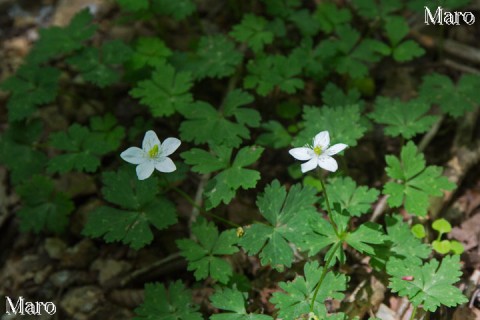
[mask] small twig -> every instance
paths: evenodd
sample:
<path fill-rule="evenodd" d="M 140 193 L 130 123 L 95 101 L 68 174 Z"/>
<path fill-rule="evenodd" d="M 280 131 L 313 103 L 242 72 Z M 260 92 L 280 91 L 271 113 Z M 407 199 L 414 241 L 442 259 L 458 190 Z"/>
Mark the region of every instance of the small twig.
<path fill-rule="evenodd" d="M 202 207 L 202 198 L 205 186 L 207 182 L 210 178 L 211 174 L 205 174 L 203 175 L 202 175 L 201 179 L 196 191 L 194 201 L 197 205 L 192 207 L 191 216 L 189 220 L 189 225 L 191 226 L 193 222 L 195 222 L 200 212 L 199 207 Z"/>
<path fill-rule="evenodd" d="M 450 68 L 455 69 L 462 72 L 466 73 L 475 74 L 480 74 L 480 70 L 477 69 L 469 66 L 464 65 L 449 59 L 444 59 L 443 62 L 443 64 Z"/>
<path fill-rule="evenodd" d="M 152 272 L 150 271 L 157 268 L 169 262 L 176 260 L 181 257 L 180 253 L 178 252 L 168 256 L 163 259 L 154 262 L 140 269 L 138 269 L 133 272 L 129 274 L 119 281 L 120 287 L 124 287 L 134 279 L 143 275 L 144 274 Z"/>
<path fill-rule="evenodd" d="M 382 214 L 385 211 L 387 204 L 388 195 L 384 195 L 378 202 L 370 219 L 371 222 L 375 222 Z"/>
<path fill-rule="evenodd" d="M 432 49 L 436 47 L 442 50 L 451 55 L 476 64 L 480 64 L 480 50 L 474 47 L 468 46 L 462 43 L 453 40 L 440 38 L 441 39 L 436 39 L 432 37 L 414 30 L 410 32 L 414 38 L 423 46 L 427 48 Z"/>
<path fill-rule="evenodd" d="M 434 137 L 437 133 L 445 117 L 446 116 L 442 114 L 439 118 L 430 129 L 423 137 L 420 143 L 419 142 L 418 151 L 423 152 L 427 146 L 433 139 Z"/>
<path fill-rule="evenodd" d="M 450 54 L 471 62 L 473 63 L 480 64 L 480 50 L 475 48 L 453 40 L 445 39 L 444 42 L 443 48 L 446 52 Z"/>
<path fill-rule="evenodd" d="M 474 304 L 478 298 L 479 295 L 480 297 L 480 289 L 478 289 L 473 292 L 475 293 L 473 293 L 469 303 L 469 308 L 473 308 L 474 306 Z"/>
<path fill-rule="evenodd" d="M 407 311 L 410 304 L 409 300 L 405 298 L 403 298 L 402 297 L 401 302 L 397 310 L 397 313 L 401 319 L 402 319 L 405 314 Z"/>

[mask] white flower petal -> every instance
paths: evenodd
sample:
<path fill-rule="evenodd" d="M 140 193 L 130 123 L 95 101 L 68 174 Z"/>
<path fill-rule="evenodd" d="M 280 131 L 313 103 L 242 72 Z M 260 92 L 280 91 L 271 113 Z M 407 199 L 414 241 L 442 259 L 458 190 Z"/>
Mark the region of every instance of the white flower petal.
<path fill-rule="evenodd" d="M 329 171 L 333 172 L 337 171 L 338 167 L 338 165 L 335 159 L 331 157 L 326 155 L 321 155 L 323 156 L 318 157 L 318 165 L 322 168 Z"/>
<path fill-rule="evenodd" d="M 176 167 L 174 163 L 170 158 L 166 157 L 158 161 L 155 162 L 155 167 L 158 171 L 167 173 L 172 172 L 176 170 Z"/>
<path fill-rule="evenodd" d="M 181 143 L 181 142 L 179 139 L 175 138 L 169 138 L 165 139 L 160 148 L 161 150 L 160 155 L 165 157 L 170 155 L 177 150 Z"/>
<path fill-rule="evenodd" d="M 155 132 L 151 130 L 150 130 L 146 132 L 142 145 L 142 149 L 146 152 L 148 152 L 155 146 L 153 145 L 158 145 L 160 148 L 160 142 Z"/>
<path fill-rule="evenodd" d="M 155 166 L 153 162 L 154 161 L 148 161 L 143 163 L 142 163 L 137 166 L 136 169 L 137 176 L 139 180 L 144 180 L 151 176 L 152 172 L 153 173 Z"/>
<path fill-rule="evenodd" d="M 137 147 L 131 147 L 121 153 L 120 156 L 123 160 L 132 164 L 140 164 L 144 162 L 145 162 L 145 154 L 143 150 Z"/>
<path fill-rule="evenodd" d="M 289 150 L 290 155 L 292 155 L 295 159 L 300 160 L 308 160 L 312 159 L 313 155 L 314 154 L 312 149 L 305 147 L 300 147 L 298 148 L 294 148 Z"/>
<path fill-rule="evenodd" d="M 342 151 L 346 148 L 348 147 L 348 145 L 341 143 L 340 143 L 332 146 L 326 150 L 325 150 L 324 154 L 331 156 L 336 154 Z"/>
<path fill-rule="evenodd" d="M 315 169 L 317 166 L 317 158 L 312 158 L 312 159 L 302 164 L 301 165 L 301 169 L 302 173 L 304 173 L 311 170 Z"/>
<path fill-rule="evenodd" d="M 330 139 L 328 131 L 322 131 L 315 136 L 314 141 L 314 147 L 318 146 L 321 147 L 322 150 L 326 150 L 328 147 L 330 143 Z"/>

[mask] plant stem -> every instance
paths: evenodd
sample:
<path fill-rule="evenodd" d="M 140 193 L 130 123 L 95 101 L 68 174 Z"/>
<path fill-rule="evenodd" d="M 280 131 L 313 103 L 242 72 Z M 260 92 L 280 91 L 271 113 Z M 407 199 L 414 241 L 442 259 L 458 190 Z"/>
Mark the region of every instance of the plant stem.
<path fill-rule="evenodd" d="M 183 198 L 199 211 L 201 213 L 205 215 L 209 216 L 222 222 L 233 227 L 241 227 L 241 226 L 223 218 L 213 213 L 205 211 L 205 209 L 197 204 L 189 195 L 179 188 L 178 188 L 174 186 L 169 186 L 169 188 L 173 190 L 183 197 Z"/>
<path fill-rule="evenodd" d="M 329 219 L 332 224 L 333 227 L 336 235 L 339 237 L 338 229 L 336 224 L 333 218 L 332 211 L 331 209 L 329 200 L 325 185 L 322 175 L 321 174 L 319 175 L 322 188 L 325 197 L 327 208 L 327 212 Z"/>
<path fill-rule="evenodd" d="M 326 263 L 322 271 L 322 273 L 318 282 L 315 288 L 314 294 L 311 303 L 310 308 L 310 312 L 313 312 L 314 306 L 315 301 L 322 283 L 329 269 L 328 265 L 329 266 L 337 250 L 341 244 L 343 242 L 339 241 L 335 245 L 329 257 L 328 258 Z"/>
<path fill-rule="evenodd" d="M 122 279 L 119 281 L 120 285 L 120 287 L 124 287 L 126 285 L 134 279 L 138 277 L 148 273 L 152 271 L 152 270 L 177 259 L 181 257 L 180 253 L 178 252 L 173 254 L 172 254 L 160 260 L 158 260 L 140 269 L 135 270 L 135 271 L 130 273 Z"/>
<path fill-rule="evenodd" d="M 418 146 L 419 151 L 423 151 L 426 147 L 431 141 L 437 133 L 445 117 L 444 115 L 441 115 L 431 128 L 423 137 Z"/>
<path fill-rule="evenodd" d="M 415 317 L 417 310 L 417 306 L 414 306 L 412 313 L 409 319 L 410 320 L 414 320 L 415 318 Z"/>

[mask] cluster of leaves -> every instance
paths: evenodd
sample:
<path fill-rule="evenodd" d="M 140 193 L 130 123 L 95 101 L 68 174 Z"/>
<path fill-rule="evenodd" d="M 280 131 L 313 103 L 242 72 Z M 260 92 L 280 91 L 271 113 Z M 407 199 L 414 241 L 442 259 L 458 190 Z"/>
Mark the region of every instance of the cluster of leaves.
<path fill-rule="evenodd" d="M 177 222 L 176 207 L 164 196 L 159 195 L 159 183 L 157 179 L 153 178 L 143 181 L 137 180 L 134 170 L 130 170 L 124 169 L 114 172 L 104 172 L 103 177 L 104 186 L 102 190 L 104 198 L 115 206 L 100 206 L 90 213 L 83 233 L 88 236 L 95 237 L 102 237 L 106 242 L 121 241 L 135 249 L 139 249 L 152 242 L 153 236 L 150 225 L 160 230 L 165 228 Z"/>
<path fill-rule="evenodd" d="M 188 239 L 177 240 L 177 244 L 181 251 L 182 255 L 186 258 L 189 263 L 188 270 L 190 271 L 195 270 L 195 276 L 196 280 L 204 279 L 210 276 L 221 283 L 227 284 L 233 272 L 231 266 L 225 261 L 215 255 L 231 255 L 239 250 L 235 245 L 238 240 L 235 230 L 227 230 L 220 233 L 215 225 L 202 219 L 192 226 L 192 233 L 196 240 Z"/>
<path fill-rule="evenodd" d="M 441 240 L 442 235 L 449 233 L 452 229 L 451 225 L 446 219 L 443 218 L 435 220 L 432 224 L 432 229 L 438 232 L 437 239 L 432 242 L 432 247 L 437 253 L 442 254 L 446 254 L 450 252 L 454 254 L 461 254 L 464 252 L 464 248 L 462 244 L 458 241 L 454 240 Z M 425 228 L 422 224 L 417 224 L 412 227 L 412 232 L 417 238 L 422 239 L 426 237 L 426 233 Z"/>
<path fill-rule="evenodd" d="M 385 184 L 383 193 L 389 195 L 388 202 L 391 207 L 398 207 L 404 204 L 405 208 L 409 213 L 421 216 L 426 216 L 429 205 L 429 196 L 443 196 L 442 190 L 451 190 L 455 188 L 455 184 L 449 181 L 446 177 L 442 176 L 442 168 L 435 166 L 426 166 L 423 154 L 419 153 L 414 143 L 410 141 L 401 149 L 400 159 L 394 156 L 390 155 L 386 157 L 387 167 L 386 169 L 388 176 L 395 180 Z"/>
<path fill-rule="evenodd" d="M 51 134 L 50 139 L 50 145 L 55 148 L 67 152 L 67 153 L 55 156 L 49 160 L 47 171 L 52 174 L 56 172 L 63 173 L 73 171 L 79 171 L 94 172 L 99 167 L 101 156 L 117 150 L 125 134 L 124 128 L 117 125 L 116 119 L 111 114 L 104 117 L 93 117 L 90 122 L 90 129 L 75 123 L 66 130 Z"/>

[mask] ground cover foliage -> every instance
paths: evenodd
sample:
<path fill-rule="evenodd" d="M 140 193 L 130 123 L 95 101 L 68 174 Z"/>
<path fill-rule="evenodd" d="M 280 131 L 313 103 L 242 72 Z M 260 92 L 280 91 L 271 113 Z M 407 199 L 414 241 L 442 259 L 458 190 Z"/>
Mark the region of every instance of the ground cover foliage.
<path fill-rule="evenodd" d="M 20 232 L 72 243 L 91 237 L 99 247 L 108 245 L 108 251 L 122 250 L 139 264 L 116 278 L 115 288 L 144 287 L 144 299 L 130 309 L 133 319 L 210 319 L 214 320 L 273 319 L 380 319 L 379 305 L 372 302 L 365 308 L 354 307 L 355 290 L 362 281 L 378 281 L 383 287 L 383 300 L 405 298 L 411 304 L 405 316 L 413 319 L 449 317 L 469 301 L 469 293 L 456 286 L 467 269 L 460 263 L 465 244 L 448 237 L 457 218 L 441 217 L 451 203 L 441 199 L 460 191 L 461 181 L 444 173 L 457 123 L 478 111 L 480 76 L 437 68 L 435 52 L 429 52 L 417 40 L 413 26 L 423 19 L 423 1 L 332 1 L 264 0 L 258 1 L 118 0 L 108 19 L 125 28 L 136 28 L 130 37 L 112 36 L 102 28 L 101 20 L 87 8 L 78 12 L 67 26 L 44 27 L 18 70 L 0 84 L 0 89 L 9 94 L 6 103 L 7 124 L 0 140 L 0 161 L 8 170 L 8 184 L 19 200 L 13 211 Z M 318 169 L 306 170 L 287 151 L 305 147 L 311 157 L 320 157 Z M 395 81 L 387 74 L 410 65 L 415 84 L 395 84 L 401 93 L 387 89 Z M 147 272 L 181 258 L 182 269 L 150 276 Z M 469 1 L 453 0 L 437 2 L 448 9 L 465 8 Z M 144 164 L 162 154 L 169 157 L 166 163 Z M 334 158 L 335 167 L 320 163 L 326 153 Z M 73 109 L 63 106 L 65 96 L 73 100 Z M 316 140 L 326 132 L 329 140 L 319 145 Z M 58 124 L 48 111 L 53 109 L 62 120 Z M 335 145 L 348 147 L 329 152 Z"/>

